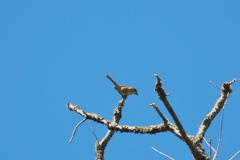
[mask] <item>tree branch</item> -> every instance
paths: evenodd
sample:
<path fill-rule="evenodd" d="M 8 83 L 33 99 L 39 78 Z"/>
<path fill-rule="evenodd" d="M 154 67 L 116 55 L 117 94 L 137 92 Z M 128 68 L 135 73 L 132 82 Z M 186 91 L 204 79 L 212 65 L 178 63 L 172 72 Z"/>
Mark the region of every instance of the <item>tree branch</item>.
<path fill-rule="evenodd" d="M 114 130 L 108 130 L 108 131 L 102 140 L 98 142 L 97 140 L 96 145 L 95 151 L 96 155 L 96 156 L 95 160 L 103 160 L 104 158 L 104 152 L 107 145 L 110 140 L 113 136 L 115 132 Z M 113 115 L 113 118 L 111 124 L 113 126 L 118 125 L 119 122 L 122 116 L 122 109 L 124 105 L 124 103 L 127 98 L 127 97 L 125 94 L 123 97 L 122 95 L 122 99 L 119 101 L 119 105 L 115 108 Z"/>
<path fill-rule="evenodd" d="M 232 160 L 240 153 L 240 149 L 234 156 L 229 159 L 230 160 Z"/>
<path fill-rule="evenodd" d="M 232 93 L 231 85 L 236 81 L 232 81 L 230 82 L 224 82 L 221 88 L 221 92 L 220 97 L 215 104 L 211 112 L 210 113 L 206 115 L 199 128 L 199 130 L 196 136 L 197 137 L 197 141 L 201 143 L 203 138 L 204 137 L 207 130 L 209 128 L 211 123 L 221 110 L 224 106 L 226 103 L 228 98 L 229 98 L 231 91 Z"/>
<path fill-rule="evenodd" d="M 172 160 L 176 160 L 171 157 L 159 151 L 153 147 L 150 147 L 158 153 L 161 154 L 166 157 Z"/>
<path fill-rule="evenodd" d="M 84 119 L 77 124 L 74 129 L 71 137 L 69 142 L 71 143 L 75 135 L 77 129 L 83 122 L 87 120 L 85 117 Z"/>
<path fill-rule="evenodd" d="M 183 140 L 178 128 L 177 127 L 177 126 L 170 122 L 162 113 L 159 108 L 160 107 L 157 107 L 155 103 L 151 103 L 150 106 L 152 106 L 152 108 L 156 110 L 156 111 L 162 119 L 164 123 L 164 124 L 167 128 L 169 131 L 170 131 L 182 140 Z"/>
<path fill-rule="evenodd" d="M 160 107 L 157 107 L 155 103 L 151 103 L 150 106 L 152 106 L 152 108 L 156 110 L 156 111 L 159 115 L 163 121 L 165 125 L 168 125 L 169 122 L 170 124 L 170 122 L 162 113 L 159 108 Z"/>
<path fill-rule="evenodd" d="M 164 106 L 165 106 L 172 117 L 178 128 L 182 138 L 185 143 L 187 144 L 191 151 L 195 159 L 199 159 L 199 157 L 207 157 L 207 155 L 203 153 L 202 147 L 199 147 L 197 151 L 197 146 L 193 142 L 194 137 L 190 137 L 193 138 L 191 141 L 189 137 L 186 133 L 180 121 L 177 116 L 172 107 L 168 101 L 166 96 L 170 95 L 168 94 L 167 94 L 162 86 L 162 83 L 160 78 L 155 73 L 154 77 L 155 75 L 157 79 L 156 84 L 154 89 L 158 94 L 159 99 L 163 102 Z M 202 154 L 199 153 L 202 152 Z"/>
<path fill-rule="evenodd" d="M 88 113 L 84 111 L 77 106 L 73 105 L 69 103 L 66 105 L 69 110 L 74 111 L 85 118 L 75 126 L 70 142 L 72 140 L 78 127 L 82 123 L 87 120 L 91 120 L 104 125 L 108 127 L 108 131 L 101 141 L 97 140 L 96 145 L 96 156 L 95 160 L 102 160 L 104 159 L 103 155 L 106 147 L 108 143 L 116 131 L 125 132 L 129 132 L 143 134 L 153 134 L 161 132 L 165 132 L 169 131 L 171 132 L 182 140 L 187 144 L 193 155 L 195 160 L 209 160 L 209 158 L 204 152 L 202 145 L 202 140 L 204 137 L 205 133 L 209 127 L 212 121 L 220 111 L 226 103 L 229 97 L 232 92 L 231 84 L 237 81 L 240 81 L 240 79 L 234 79 L 229 82 L 224 82 L 221 88 L 220 98 L 218 99 L 211 112 L 205 117 L 200 126 L 196 137 L 188 135 L 185 131 L 181 123 L 169 102 L 168 101 L 166 96 L 170 96 L 165 91 L 162 85 L 161 79 L 156 75 L 157 81 L 154 89 L 158 94 L 159 98 L 163 103 L 172 117 L 176 125 L 172 124 L 161 112 L 157 106 L 153 103 L 150 104 L 157 112 L 163 121 L 164 123 L 156 125 L 148 126 L 145 127 L 141 126 L 128 126 L 126 125 L 122 126 L 118 124 L 122 116 L 122 108 L 127 97 L 126 95 L 122 95 L 122 99 L 120 100 L 118 105 L 114 111 L 112 121 L 107 120 L 98 115 L 94 113 Z M 232 159 L 240 152 L 238 152 L 230 159 Z"/>
<path fill-rule="evenodd" d="M 93 123 L 92 121 L 91 128 L 92 132 L 97 142 L 99 141 L 94 131 L 93 124 Z"/>
<path fill-rule="evenodd" d="M 70 103 L 67 103 L 66 105 L 69 110 L 74 111 L 82 116 L 87 119 L 92 120 L 96 122 L 100 123 L 106 126 L 109 126 L 111 123 L 111 121 L 105 119 L 101 117 L 101 116 L 94 113 L 88 113 L 79 108 L 76 104 L 76 106 Z"/>
<path fill-rule="evenodd" d="M 222 131 L 224 116 L 224 106 L 222 110 L 222 115 L 220 127 L 220 133 L 219 137 L 218 144 L 216 151 L 214 155 L 213 160 L 216 160 L 217 159 L 218 151 L 219 153 L 220 144 L 222 136 Z"/>
<path fill-rule="evenodd" d="M 171 132 L 182 140 L 182 138 L 178 129 L 174 124 L 170 123 L 169 123 L 167 127 L 165 124 L 161 124 L 148 126 L 135 126 L 121 125 L 117 125 L 108 120 L 105 119 L 94 113 L 88 113 L 77 107 L 72 104 L 68 103 L 67 106 L 70 110 L 74 111 L 79 114 L 85 117 L 89 120 L 92 120 L 96 122 L 104 125 L 108 127 L 109 131 L 110 130 L 116 131 L 129 133 L 146 134 L 155 134 L 157 133 L 170 131 Z"/>

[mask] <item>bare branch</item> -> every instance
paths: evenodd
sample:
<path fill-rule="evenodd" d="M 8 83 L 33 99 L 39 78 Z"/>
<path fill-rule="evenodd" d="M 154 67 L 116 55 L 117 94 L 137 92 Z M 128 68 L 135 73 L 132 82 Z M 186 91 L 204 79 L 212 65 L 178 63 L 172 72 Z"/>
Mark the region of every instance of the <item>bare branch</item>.
<path fill-rule="evenodd" d="M 67 103 L 66 106 L 70 111 L 74 111 L 86 118 L 87 118 L 87 116 L 86 112 L 85 112 L 82 110 L 76 105 L 70 104 L 72 103 Z"/>
<path fill-rule="evenodd" d="M 153 147 L 151 147 L 151 148 L 160 154 L 161 154 L 168 158 L 172 160 L 176 160 L 171 157 L 159 151 Z"/>
<path fill-rule="evenodd" d="M 152 106 L 152 108 L 156 110 L 159 115 L 162 119 L 165 125 L 166 124 L 167 125 L 169 121 L 161 112 L 159 108 L 160 107 L 157 107 L 155 103 L 151 103 L 148 105 Z"/>
<path fill-rule="evenodd" d="M 232 160 L 240 153 L 240 149 L 234 156 L 229 159 L 230 160 Z"/>
<path fill-rule="evenodd" d="M 209 141 L 209 144 L 205 138 L 203 138 L 205 142 L 210 148 L 211 149 L 215 152 L 217 151 L 212 147 L 212 146 Z"/>
<path fill-rule="evenodd" d="M 79 108 L 79 107 L 69 103 L 66 105 L 71 111 L 74 111 L 82 116 L 87 119 L 95 121 L 102 124 L 106 126 L 110 126 L 108 125 L 111 124 L 111 121 L 105 119 L 101 117 L 101 116 L 94 113 L 88 113 Z"/>
<path fill-rule="evenodd" d="M 210 138 L 209 142 L 210 146 L 209 148 L 210 152 L 210 159 L 212 159 L 212 148 L 211 150 L 212 146 L 212 140 Z M 205 138 L 204 137 L 204 139 L 205 139 Z"/>
<path fill-rule="evenodd" d="M 222 135 L 222 131 L 224 116 L 224 106 L 222 110 L 222 115 L 220 127 L 220 132 L 218 144 L 215 155 L 214 154 L 213 160 L 216 160 L 220 146 L 221 139 Z"/>
<path fill-rule="evenodd" d="M 211 84 L 220 89 L 222 88 L 220 87 L 211 81 L 210 82 Z"/>
<path fill-rule="evenodd" d="M 207 130 L 210 126 L 211 123 L 221 110 L 224 106 L 226 104 L 228 97 L 229 99 L 230 94 L 232 91 L 231 87 L 229 82 L 224 82 L 221 88 L 221 92 L 220 97 L 215 104 L 212 110 L 209 114 L 206 115 L 199 128 L 199 130 L 196 136 L 200 144 Z"/>
<path fill-rule="evenodd" d="M 209 142 L 207 141 L 205 137 L 203 137 L 203 139 L 208 146 L 209 146 L 210 150 L 210 160 L 212 156 L 211 155 L 211 150 L 215 151 L 213 152 L 216 153 L 216 151 L 212 146 L 211 142 L 213 141 L 210 139 Z M 198 130 L 200 128 L 198 124 Z"/>
<path fill-rule="evenodd" d="M 166 132 L 169 131 L 176 135 L 177 137 L 181 138 L 181 136 L 176 126 L 172 124 L 171 125 L 167 127 L 166 125 L 162 124 L 147 126 L 135 126 L 119 125 L 115 123 L 115 124 L 110 121 L 105 119 L 94 113 L 88 113 L 75 106 L 72 104 L 68 103 L 67 106 L 69 106 L 70 109 L 73 110 L 73 108 L 77 108 L 74 111 L 79 114 L 88 119 L 88 120 L 92 120 L 96 122 L 104 125 L 108 127 L 108 129 L 115 131 L 126 132 L 138 133 L 143 134 L 154 134 L 162 132 Z M 122 106 L 122 103 L 124 103 L 121 99 L 119 102 Z M 116 115 L 115 118 L 116 120 Z"/>
<path fill-rule="evenodd" d="M 189 139 L 188 138 L 184 129 L 182 125 L 177 116 L 172 107 L 168 101 L 166 97 L 166 96 L 170 94 L 166 94 L 166 93 L 163 87 L 162 88 L 162 83 L 160 78 L 155 74 L 155 75 L 157 79 L 156 85 L 154 90 L 158 93 L 158 96 L 160 99 L 164 104 L 168 111 L 171 115 L 177 126 L 180 131 L 181 134 L 184 140 L 184 141 L 188 141 L 185 139 Z"/>
<path fill-rule="evenodd" d="M 85 117 L 84 119 L 77 124 L 74 129 L 72 133 L 72 135 L 69 142 L 71 143 L 75 135 L 77 129 L 83 122 L 87 120 Z"/>
<path fill-rule="evenodd" d="M 238 81 L 240 81 L 240 79 L 238 79 L 234 78 L 233 80 L 229 82 L 230 85 Z"/>
<path fill-rule="evenodd" d="M 195 144 L 190 140 L 188 135 L 186 133 L 180 121 L 177 116 L 172 107 L 168 101 L 166 97 L 167 96 L 170 94 L 167 94 L 162 86 L 162 84 L 161 79 L 157 76 L 159 75 L 154 74 L 155 77 L 156 75 L 157 81 L 154 89 L 158 94 L 159 99 L 164 103 L 164 107 L 165 106 L 172 117 L 178 128 L 183 140 L 188 146 L 192 152 L 195 158 L 200 157 L 201 157 L 199 153 L 196 148 Z"/>
<path fill-rule="evenodd" d="M 98 142 L 96 142 L 96 149 L 95 147 L 96 158 L 94 159 L 99 160 L 103 160 L 104 158 L 103 159 L 105 149 L 108 143 L 114 134 L 116 132 L 113 130 L 108 130 L 108 131 L 102 140 Z M 125 100 L 127 99 L 127 95 L 123 95 L 121 100 L 120 100 L 118 105 L 114 110 L 113 117 L 112 121 L 110 125 L 113 126 L 119 125 L 118 124 L 122 116 L 122 109 L 124 105 Z"/>
<path fill-rule="evenodd" d="M 93 125 L 93 121 L 91 124 L 91 129 L 94 136 L 97 142 L 99 142 L 97 137 L 94 131 Z"/>
<path fill-rule="evenodd" d="M 122 108 L 126 99 L 128 94 L 121 94 L 122 98 L 119 102 L 118 106 L 115 108 L 112 121 L 107 120 L 103 118 L 99 115 L 94 113 L 88 113 L 84 111 L 77 106 L 68 103 L 67 108 L 72 111 L 74 111 L 85 118 L 75 126 L 70 142 L 71 143 L 73 139 L 77 129 L 82 123 L 88 119 L 102 124 L 108 127 L 108 131 L 101 141 L 98 141 L 97 137 L 94 132 L 93 128 L 92 126 L 92 131 L 97 141 L 95 146 L 96 156 L 95 160 L 103 160 L 104 151 L 108 143 L 116 131 L 137 133 L 144 134 L 153 134 L 161 132 L 165 132 L 169 131 L 171 132 L 185 142 L 191 151 L 195 159 L 199 159 L 210 160 L 208 156 L 203 152 L 205 152 L 202 146 L 202 140 L 205 140 L 204 136 L 211 123 L 226 103 L 229 97 L 232 92 L 231 84 L 235 82 L 240 81 L 240 79 L 234 79 L 229 82 L 224 82 L 221 88 L 215 84 L 211 82 L 213 85 L 221 89 L 221 94 L 219 99 L 218 99 L 211 112 L 205 117 L 200 126 L 196 137 L 187 134 L 184 129 L 181 123 L 169 102 L 167 98 L 170 94 L 167 94 L 162 86 L 161 80 L 157 75 L 153 75 L 156 76 L 157 80 L 154 90 L 158 93 L 159 98 L 163 103 L 172 117 L 176 125 L 172 124 L 161 112 L 157 106 L 153 103 L 150 104 L 157 112 L 163 121 L 165 123 L 145 127 L 141 126 L 123 126 L 119 125 L 119 121 L 121 120 L 122 116 Z M 215 152 L 214 159 L 216 159 L 220 144 L 222 133 L 222 129 L 223 119 L 222 119 L 220 131 L 220 136 L 218 144 L 217 151 L 215 151 L 210 142 L 209 147 Z M 116 86 L 118 85 L 110 76 L 106 75 L 109 80 Z M 173 160 L 174 159 L 159 151 L 152 147 L 156 151 L 161 154 Z M 230 160 L 234 159 L 240 152 L 239 150 Z M 135 93 L 130 94 L 137 94 L 136 90 Z M 210 157 L 211 155 L 211 149 L 210 151 Z"/>
<path fill-rule="evenodd" d="M 177 116 L 172 107 L 168 101 L 166 97 L 166 96 L 170 94 L 166 94 L 166 93 L 163 87 L 162 88 L 162 83 L 160 78 L 155 74 L 155 75 L 157 79 L 156 85 L 154 90 L 158 93 L 158 96 L 160 99 L 164 104 L 170 114 L 175 122 L 185 142 L 190 141 L 187 139 L 189 139 L 180 121 Z"/>
<path fill-rule="evenodd" d="M 156 110 L 159 115 L 162 119 L 164 123 L 165 127 L 166 125 L 167 130 L 171 131 L 171 132 L 182 140 L 183 140 L 178 128 L 177 127 L 177 126 L 172 123 L 163 115 L 158 106 L 157 107 L 155 103 L 151 103 L 150 106 L 152 106 L 152 108 Z"/>

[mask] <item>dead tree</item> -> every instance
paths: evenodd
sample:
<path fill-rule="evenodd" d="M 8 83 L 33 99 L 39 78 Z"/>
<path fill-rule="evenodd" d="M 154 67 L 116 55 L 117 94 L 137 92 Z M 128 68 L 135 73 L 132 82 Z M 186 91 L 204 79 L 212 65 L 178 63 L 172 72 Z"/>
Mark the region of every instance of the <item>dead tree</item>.
<path fill-rule="evenodd" d="M 129 95 L 127 91 L 123 92 L 120 91 L 119 85 L 108 76 L 107 77 L 114 83 L 115 87 L 122 96 L 122 98 L 119 102 L 117 107 L 114 109 L 113 116 L 112 120 L 107 120 L 99 115 L 94 113 L 88 113 L 84 111 L 77 106 L 69 103 L 66 105 L 68 109 L 77 113 L 84 117 L 82 121 L 78 123 L 74 129 L 70 142 L 71 142 L 77 129 L 84 121 L 89 120 L 102 124 L 108 128 L 106 135 L 100 140 L 97 139 L 95 146 L 95 151 L 96 155 L 95 160 L 104 160 L 104 153 L 107 145 L 113 136 L 115 132 L 143 134 L 154 134 L 164 132 L 170 132 L 172 133 L 181 140 L 187 145 L 192 155 L 195 160 L 208 160 L 213 159 L 205 153 L 205 150 L 202 145 L 206 131 L 207 131 L 211 124 L 211 123 L 223 108 L 232 92 L 232 84 L 237 81 L 240 81 L 240 79 L 234 79 L 229 82 L 223 82 L 222 86 L 217 88 L 221 89 L 220 96 L 217 100 L 211 111 L 205 116 L 200 125 L 197 133 L 195 136 L 189 135 L 185 132 L 185 130 L 175 112 L 173 108 L 167 98 L 170 94 L 166 93 L 163 87 L 161 79 L 155 73 L 156 79 L 156 84 L 154 89 L 157 93 L 157 95 L 164 105 L 170 114 L 175 123 L 174 124 L 168 120 L 156 105 L 155 103 L 151 103 L 150 106 L 155 109 L 161 119 L 162 119 L 163 123 L 157 125 L 153 125 L 145 127 L 141 126 L 135 126 L 119 125 L 119 121 L 121 120 L 122 116 L 122 108 L 124 107 L 124 103 L 130 94 Z M 217 156 L 217 152 L 215 152 L 214 160 Z M 135 94 L 138 92 L 134 92 L 131 94 Z M 133 88 L 132 86 L 128 88 Z"/>

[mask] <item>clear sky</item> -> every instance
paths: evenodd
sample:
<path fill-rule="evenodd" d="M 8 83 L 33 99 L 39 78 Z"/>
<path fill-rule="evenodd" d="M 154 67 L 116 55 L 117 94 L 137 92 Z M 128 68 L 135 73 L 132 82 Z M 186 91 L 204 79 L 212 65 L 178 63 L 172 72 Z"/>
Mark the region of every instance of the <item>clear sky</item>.
<path fill-rule="evenodd" d="M 152 102 L 157 104 L 168 119 L 172 120 L 153 90 L 155 83 L 154 73 L 159 75 L 167 92 L 171 94 L 169 100 L 179 117 L 188 134 L 195 135 L 198 130 L 197 126 L 211 109 L 219 96 L 220 90 L 208 82 L 212 81 L 221 87 L 222 82 L 230 81 L 234 78 L 240 78 L 240 1 L 186 1 L 144 0 L 99 1 L 74 0 L 70 1 L 58 0 L 25 1 L 1 0 L 0 5 L 0 44 L 1 102 L 0 122 L 1 126 L 0 139 L 0 159 L 7 160 L 67 160 L 89 160 L 95 157 L 94 151 L 95 139 L 91 129 L 92 121 L 87 121 L 79 127 L 72 143 L 68 143 L 75 125 L 84 118 L 74 112 L 69 111 L 65 106 L 68 102 L 77 105 L 87 112 L 94 112 L 107 119 L 112 119 L 113 109 L 117 106 L 120 96 L 105 75 L 109 74 L 119 84 L 136 87 L 140 96 L 132 95 L 127 99 L 120 124 L 146 126 L 162 123 L 160 118 L 157 114 L 148 104 Z M 135 135 L 131 133 L 116 133 L 108 145 L 104 157 L 109 160 L 136 159 L 141 160 L 154 159 L 168 159 L 153 151 L 152 147 L 179 160 L 192 159 L 190 152 L 184 143 L 168 132 L 154 135 Z M 233 84 L 233 92 L 226 106 L 223 130 L 223 135 L 218 159 L 230 159 L 240 148 L 239 126 L 240 116 L 240 82 Z M 207 140 L 211 138 L 215 148 L 218 140 L 221 114 L 212 124 L 206 135 Z M 107 133 L 106 127 L 93 123 L 93 128 L 99 140 Z"/>

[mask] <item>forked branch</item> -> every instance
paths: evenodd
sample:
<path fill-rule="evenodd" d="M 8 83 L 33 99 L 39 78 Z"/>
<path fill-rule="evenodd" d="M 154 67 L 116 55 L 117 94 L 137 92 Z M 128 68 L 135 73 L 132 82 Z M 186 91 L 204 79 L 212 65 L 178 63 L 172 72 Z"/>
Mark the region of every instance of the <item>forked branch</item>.
<path fill-rule="evenodd" d="M 225 82 L 222 84 L 220 97 L 219 98 L 216 102 L 212 110 L 206 115 L 199 128 L 199 130 L 196 136 L 198 142 L 201 143 L 202 143 L 202 141 L 208 128 L 209 128 L 211 123 L 214 119 L 219 113 L 226 103 L 232 92 L 232 89 L 231 84 L 232 84 L 237 81 L 239 81 L 239 80 L 235 79 L 229 82 Z"/>
<path fill-rule="evenodd" d="M 157 79 L 156 84 L 154 89 L 158 94 L 159 99 L 163 102 L 164 106 L 165 106 L 172 117 L 178 128 L 180 133 L 183 140 L 188 146 L 190 149 L 192 153 L 195 158 L 196 159 L 197 159 L 202 156 L 197 149 L 197 148 L 193 142 L 186 133 L 181 123 L 173 109 L 169 102 L 168 103 L 167 96 L 170 94 L 167 94 L 162 86 L 162 83 L 160 78 L 155 73 L 154 77 L 155 75 Z M 205 157 L 207 156 L 205 155 L 204 155 Z"/>
<path fill-rule="evenodd" d="M 114 111 L 112 121 L 107 120 L 103 118 L 99 115 L 94 113 L 88 113 L 84 111 L 77 106 L 73 105 L 69 103 L 67 104 L 67 108 L 79 114 L 85 118 L 75 126 L 70 142 L 71 142 L 74 136 L 79 125 L 80 125 L 87 120 L 91 120 L 99 123 L 108 127 L 108 131 L 101 141 L 97 140 L 95 150 L 96 148 L 96 160 L 103 160 L 104 151 L 108 143 L 116 131 L 125 132 L 139 133 L 144 134 L 153 134 L 161 132 L 165 132 L 169 131 L 171 132 L 185 142 L 191 151 L 193 155 L 195 160 L 208 160 L 210 159 L 204 152 L 202 145 L 202 141 L 207 130 L 210 126 L 211 123 L 226 103 L 232 91 L 231 85 L 235 82 L 240 81 L 240 79 L 234 79 L 229 82 L 225 82 L 222 84 L 220 97 L 217 101 L 212 110 L 204 119 L 201 124 L 198 132 L 196 135 L 196 137 L 188 135 L 185 131 L 181 123 L 172 107 L 168 101 L 167 96 L 170 96 L 165 91 L 162 85 L 161 79 L 156 75 L 155 75 L 157 79 L 156 84 L 154 89 L 157 93 L 159 98 L 163 103 L 172 117 L 176 125 L 175 125 L 169 121 L 154 103 L 149 104 L 157 111 L 164 123 L 145 127 L 139 126 L 122 126 L 118 124 L 122 116 L 122 108 L 126 99 L 128 95 L 133 94 L 137 94 L 137 91 L 132 87 L 120 86 L 107 75 L 107 78 L 117 87 L 121 87 L 129 89 L 135 92 L 120 92 L 122 99 L 120 100 L 118 105 Z M 239 150 L 230 160 L 234 159 L 240 152 Z"/>

